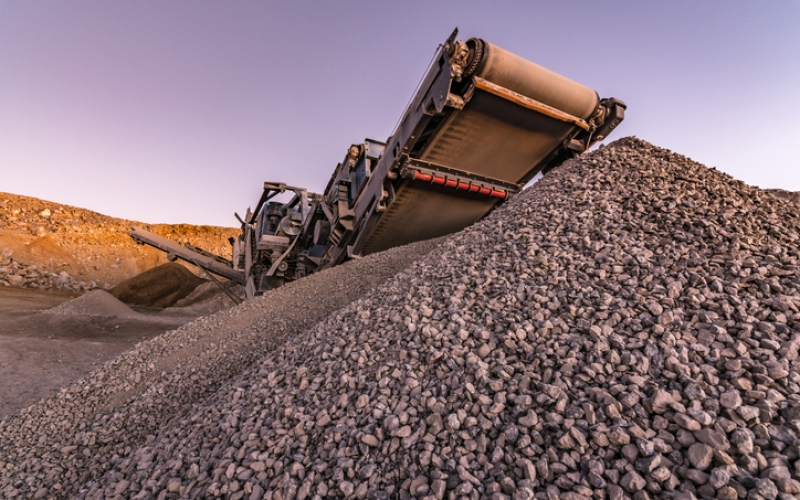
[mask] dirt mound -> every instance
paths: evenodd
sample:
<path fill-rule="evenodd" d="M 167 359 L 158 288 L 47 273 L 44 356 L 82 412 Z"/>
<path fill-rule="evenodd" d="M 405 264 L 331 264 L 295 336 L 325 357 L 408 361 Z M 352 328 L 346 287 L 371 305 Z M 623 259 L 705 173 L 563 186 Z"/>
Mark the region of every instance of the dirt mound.
<path fill-rule="evenodd" d="M 43 314 L 96 317 L 139 318 L 142 316 L 105 290 L 99 289 L 88 292 L 77 298 L 64 303 L 49 310 L 43 311 Z"/>
<path fill-rule="evenodd" d="M 179 306 L 178 304 L 169 310 L 175 313 L 184 313 L 195 316 L 212 314 L 223 309 L 227 309 L 237 305 L 230 297 L 220 290 L 219 292 L 207 296 L 203 299 L 195 302 L 187 306 Z M 242 287 L 237 294 L 240 298 L 244 296 L 244 291 Z M 238 291 L 234 290 L 235 294 Z"/>
<path fill-rule="evenodd" d="M 128 305 L 144 307 L 164 308 L 173 306 L 176 302 L 186 297 L 205 281 L 195 275 L 179 264 L 170 262 L 148 270 L 124 281 L 110 290 L 110 294 Z"/>
<path fill-rule="evenodd" d="M 182 312 L 194 315 L 204 315 L 211 314 L 222 309 L 233 307 L 236 303 L 217 284 L 207 281 L 196 288 L 186 297 L 178 301 L 172 306 L 171 310 L 177 313 Z M 230 292 L 236 297 L 242 299 L 244 296 L 244 288 L 241 285 L 230 288 Z"/>
<path fill-rule="evenodd" d="M 217 284 L 207 281 L 198 286 L 189 294 L 175 303 L 173 307 L 180 308 L 189 307 L 205 301 L 224 293 Z"/>

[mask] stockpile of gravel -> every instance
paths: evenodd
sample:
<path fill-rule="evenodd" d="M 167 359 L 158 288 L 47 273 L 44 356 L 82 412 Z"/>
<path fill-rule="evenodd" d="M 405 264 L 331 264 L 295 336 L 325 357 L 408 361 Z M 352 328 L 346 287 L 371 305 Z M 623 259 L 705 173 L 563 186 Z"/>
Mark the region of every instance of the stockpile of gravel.
<path fill-rule="evenodd" d="M 68 450 L 58 448 L 44 429 L 60 425 L 43 410 L 4 425 L 0 449 L 47 451 L 48 468 L 28 453 L 13 461 L 0 454 L 0 491 L 33 492 L 56 476 L 64 489 L 80 484 L 79 498 L 418 498 L 613 499 L 626 498 L 792 498 L 800 492 L 798 437 L 800 421 L 798 233 L 800 224 L 794 211 L 777 199 L 682 157 L 635 139 L 626 139 L 567 163 L 483 221 L 452 238 L 408 270 L 308 330 L 260 351 L 257 364 L 228 379 L 212 370 L 209 394 L 162 425 L 152 425 L 136 447 L 114 442 L 101 460 L 86 459 L 72 471 L 52 474 L 54 462 L 63 468 L 97 448 L 94 435 L 108 419 L 95 420 Z M 74 398 L 80 404 L 88 397 L 77 387 Z M 9 429 L 25 437 L 9 443 Z"/>
<path fill-rule="evenodd" d="M 800 204 L 800 192 L 792 192 L 781 189 L 768 189 L 766 191 L 778 198 L 784 200 L 797 204 Z"/>

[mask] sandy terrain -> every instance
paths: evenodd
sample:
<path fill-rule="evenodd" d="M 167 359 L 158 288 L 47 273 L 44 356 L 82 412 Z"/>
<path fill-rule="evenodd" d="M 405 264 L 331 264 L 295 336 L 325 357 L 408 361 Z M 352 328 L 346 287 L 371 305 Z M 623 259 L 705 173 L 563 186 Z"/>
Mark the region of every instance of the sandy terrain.
<path fill-rule="evenodd" d="M 149 339 L 193 319 L 197 314 L 182 310 L 166 311 L 138 308 L 134 315 L 119 314 L 119 307 L 128 307 L 123 304 L 94 304 L 94 312 L 89 314 L 49 314 L 41 312 L 75 299 L 76 294 L 9 287 L 0 287 L 0 418 L 57 393 L 60 388 L 74 381 L 143 340 Z M 116 314 L 102 315 L 105 311 Z"/>

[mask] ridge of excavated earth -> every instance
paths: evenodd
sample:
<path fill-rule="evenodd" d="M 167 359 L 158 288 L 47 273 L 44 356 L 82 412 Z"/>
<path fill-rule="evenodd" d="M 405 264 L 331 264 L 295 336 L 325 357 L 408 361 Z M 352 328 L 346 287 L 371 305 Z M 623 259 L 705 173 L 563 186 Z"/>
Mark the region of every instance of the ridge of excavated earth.
<path fill-rule="evenodd" d="M 182 224 L 147 224 L 111 217 L 89 210 L 30 197 L 0 192 L 0 285 L 52 290 L 80 292 L 100 287 L 109 288 L 148 269 L 167 262 L 166 254 L 149 246 L 136 244 L 127 234 L 131 227 L 138 226 L 181 244 L 188 243 L 219 255 L 229 256 L 231 248 L 227 238 L 237 236 L 240 230 L 236 228 Z"/>
<path fill-rule="evenodd" d="M 0 493 L 6 497 L 303 499 L 308 498 L 448 498 L 646 500 L 650 498 L 789 499 L 800 495 L 800 362 L 799 220 L 796 206 L 688 159 L 635 138 L 626 138 L 567 162 L 482 221 L 453 236 L 404 271 L 388 278 L 425 252 L 395 249 L 306 278 L 251 302 L 150 340 L 52 398 L 0 423 Z"/>

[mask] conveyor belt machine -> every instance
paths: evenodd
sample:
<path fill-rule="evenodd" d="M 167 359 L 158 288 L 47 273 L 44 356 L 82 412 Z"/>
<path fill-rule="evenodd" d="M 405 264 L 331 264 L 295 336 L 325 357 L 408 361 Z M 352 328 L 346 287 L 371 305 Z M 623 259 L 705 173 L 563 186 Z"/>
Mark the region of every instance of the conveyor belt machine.
<path fill-rule="evenodd" d="M 270 288 L 354 258 L 412 242 L 456 232 L 484 217 L 495 207 L 515 194 L 532 178 L 587 150 L 592 144 L 607 137 L 624 118 L 625 103 L 615 98 L 600 99 L 595 91 L 481 39 L 456 40 L 457 28 L 441 47 L 394 133 L 385 143 L 368 139 L 349 148 L 343 161 L 338 164 L 322 195 L 280 183 L 265 183 L 263 194 L 253 211 L 249 210 L 242 222 L 243 232 L 233 244 L 233 267 L 245 283 L 248 296 L 257 295 Z M 283 192 L 294 192 L 293 198 L 284 204 L 273 200 Z"/>

